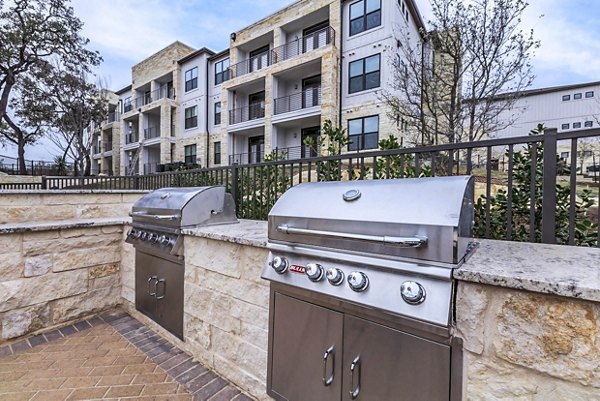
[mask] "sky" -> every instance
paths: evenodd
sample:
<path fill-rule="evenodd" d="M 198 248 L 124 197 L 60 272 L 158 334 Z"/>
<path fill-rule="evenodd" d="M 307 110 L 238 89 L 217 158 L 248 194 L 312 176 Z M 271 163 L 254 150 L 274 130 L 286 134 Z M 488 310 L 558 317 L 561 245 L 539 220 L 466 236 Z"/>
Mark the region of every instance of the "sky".
<path fill-rule="evenodd" d="M 98 79 L 109 89 L 118 90 L 131 83 L 131 67 L 142 60 L 177 40 L 196 48 L 207 47 L 215 51 L 224 50 L 229 44 L 229 34 L 246 26 L 292 3 L 292 0 L 71 0 L 76 14 L 84 22 L 83 35 L 90 39 L 89 48 L 100 51 L 104 61 L 97 71 Z M 596 81 L 600 80 L 600 27 L 597 17 L 600 13 L 600 0 L 532 0 L 523 18 L 522 27 L 525 31 L 533 28 L 535 37 L 541 41 L 541 46 L 536 52 L 533 62 L 535 78 L 533 88 Z M 51 160 L 53 155 L 58 153 L 49 142 L 26 148 L 26 159 Z M 415 0 L 425 22 L 430 17 L 429 0 Z M 17 150 L 13 148 L 0 148 L 0 154 L 14 156 Z"/>

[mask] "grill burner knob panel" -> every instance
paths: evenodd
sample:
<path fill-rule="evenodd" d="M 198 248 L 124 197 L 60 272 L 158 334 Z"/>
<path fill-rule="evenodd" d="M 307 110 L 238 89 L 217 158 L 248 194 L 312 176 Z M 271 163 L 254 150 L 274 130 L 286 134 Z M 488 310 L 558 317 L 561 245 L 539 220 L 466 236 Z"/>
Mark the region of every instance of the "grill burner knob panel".
<path fill-rule="evenodd" d="M 286 272 L 288 268 L 288 264 L 287 260 L 283 257 L 275 256 L 277 257 L 274 257 L 271 263 L 272 268 L 273 268 L 277 273 L 282 274 Z"/>
<path fill-rule="evenodd" d="M 369 280 L 365 273 L 355 271 L 348 275 L 347 281 L 351 289 L 356 292 L 361 292 L 365 291 L 368 287 L 369 283 Z"/>
<path fill-rule="evenodd" d="M 169 238 L 164 235 L 163 235 L 158 238 L 158 242 L 162 245 L 165 246 L 169 245 L 170 241 Z"/>
<path fill-rule="evenodd" d="M 310 263 L 306 265 L 305 273 L 311 281 L 316 282 L 318 282 L 322 280 L 324 276 L 324 271 L 323 267 L 319 264 L 314 263 Z"/>
<path fill-rule="evenodd" d="M 343 271 L 337 268 L 331 268 L 327 270 L 326 276 L 330 284 L 337 286 L 341 284 L 344 280 L 344 275 Z"/>
<path fill-rule="evenodd" d="M 424 287 L 420 284 L 414 281 L 407 281 L 402 284 L 400 289 L 403 300 L 409 304 L 414 305 L 420 304 L 424 301 L 426 297 L 426 293 Z"/>

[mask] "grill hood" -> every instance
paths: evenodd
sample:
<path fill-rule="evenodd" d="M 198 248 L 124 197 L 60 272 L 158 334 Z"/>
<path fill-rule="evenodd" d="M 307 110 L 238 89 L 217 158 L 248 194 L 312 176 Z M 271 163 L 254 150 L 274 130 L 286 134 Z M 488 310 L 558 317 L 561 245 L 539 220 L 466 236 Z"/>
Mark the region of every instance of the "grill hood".
<path fill-rule="evenodd" d="M 149 227 L 178 229 L 185 228 L 238 222 L 235 215 L 235 204 L 230 194 L 225 192 L 225 188 L 221 186 L 210 186 L 208 187 L 174 188 L 165 188 L 153 191 L 145 195 L 133 204 L 131 216 L 134 224 Z"/>
<path fill-rule="evenodd" d="M 467 176 L 407 179 L 310 183 L 297 185 L 286 192 L 276 203 L 269 213 L 268 234 L 270 242 L 303 245 L 354 252 L 375 254 L 380 257 L 405 258 L 456 265 L 460 263 L 465 255 L 472 236 L 474 190 L 472 177 Z"/>

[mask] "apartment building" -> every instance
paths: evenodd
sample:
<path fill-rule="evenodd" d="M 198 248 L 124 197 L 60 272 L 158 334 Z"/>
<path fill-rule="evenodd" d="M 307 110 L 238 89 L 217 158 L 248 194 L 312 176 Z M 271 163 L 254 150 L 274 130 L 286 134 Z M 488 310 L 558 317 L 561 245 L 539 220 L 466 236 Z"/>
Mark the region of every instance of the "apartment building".
<path fill-rule="evenodd" d="M 324 122 L 328 120 L 347 129 L 352 141 L 347 150 L 351 152 L 376 148 L 379 140 L 393 133 L 398 136 L 398 122 L 390 119 L 380 93 L 391 88 L 391 61 L 400 55 L 399 46 L 420 44 L 423 24 L 413 0 L 301 0 L 232 34 L 229 48 L 217 53 L 205 48 L 196 50 L 177 42 L 133 67 L 132 85 L 118 91 L 120 119 L 119 162 L 112 161 L 114 174 L 148 174 L 161 170 L 166 163 L 179 162 L 205 167 L 260 162 L 268 152 L 291 159 L 316 156 L 318 151 L 303 144 L 307 137 L 318 137 Z"/>
<path fill-rule="evenodd" d="M 120 121 L 119 96 L 114 92 L 107 90 L 103 90 L 101 96 L 105 97 L 107 101 L 106 119 L 98 126 L 88 127 L 91 137 L 92 144 L 91 151 L 92 158 L 91 165 L 91 170 L 92 174 L 98 174 L 113 175 L 115 171 L 120 171 L 113 166 L 119 166 L 120 162 L 120 148 L 119 143 L 121 126 Z"/>

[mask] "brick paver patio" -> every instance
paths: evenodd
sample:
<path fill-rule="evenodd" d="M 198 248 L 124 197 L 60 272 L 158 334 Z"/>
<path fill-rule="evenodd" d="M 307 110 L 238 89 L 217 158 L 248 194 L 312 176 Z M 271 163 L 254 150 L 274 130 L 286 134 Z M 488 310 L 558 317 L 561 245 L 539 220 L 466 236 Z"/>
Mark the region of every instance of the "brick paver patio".
<path fill-rule="evenodd" d="M 38 400 L 42 401 L 101 400 L 212 401 L 251 401 L 251 399 L 213 372 L 123 312 L 117 311 L 21 341 L 11 346 L 0 348 L 0 401 Z"/>

